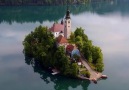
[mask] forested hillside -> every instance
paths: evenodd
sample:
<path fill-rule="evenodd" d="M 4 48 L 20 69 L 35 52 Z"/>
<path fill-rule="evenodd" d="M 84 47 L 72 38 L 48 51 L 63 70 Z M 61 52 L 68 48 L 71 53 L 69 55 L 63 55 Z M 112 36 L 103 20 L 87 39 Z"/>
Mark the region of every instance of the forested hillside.
<path fill-rule="evenodd" d="M 70 4 L 85 4 L 89 2 L 96 2 L 109 1 L 115 1 L 115 2 L 118 0 L 0 0 L 0 5 L 11 5 L 9 6 L 14 5 L 66 5 L 67 3 Z M 125 0 L 123 1 L 128 1 L 126 0 Z"/>
<path fill-rule="evenodd" d="M 0 0 L 0 5 L 60 5 L 58 4 L 63 5 L 67 3 L 67 0 Z M 81 3 L 85 3 L 89 1 L 90 0 L 68 0 L 68 3 L 71 4 L 75 4 L 76 3 L 77 4 Z"/>

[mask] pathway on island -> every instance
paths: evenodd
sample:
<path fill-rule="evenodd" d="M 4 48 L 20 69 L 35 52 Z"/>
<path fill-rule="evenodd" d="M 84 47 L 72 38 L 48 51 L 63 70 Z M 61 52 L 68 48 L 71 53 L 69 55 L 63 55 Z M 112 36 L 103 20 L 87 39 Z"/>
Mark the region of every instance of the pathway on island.
<path fill-rule="evenodd" d="M 83 64 L 90 73 L 91 75 L 90 76 L 90 80 L 96 79 L 97 81 L 102 75 L 102 73 L 97 72 L 92 69 L 85 59 L 85 57 L 84 59 L 81 55 L 81 58 L 80 58 Z"/>

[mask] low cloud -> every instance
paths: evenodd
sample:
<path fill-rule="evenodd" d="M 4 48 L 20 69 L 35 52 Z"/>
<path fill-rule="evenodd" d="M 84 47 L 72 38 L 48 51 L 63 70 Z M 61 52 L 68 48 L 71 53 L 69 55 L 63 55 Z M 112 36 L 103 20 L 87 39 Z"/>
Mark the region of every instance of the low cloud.
<path fill-rule="evenodd" d="M 99 15 L 95 13 L 94 14 L 89 12 L 87 12 L 76 16 L 72 16 L 72 23 L 74 27 L 73 28 L 73 29 L 77 28 L 74 26 L 83 27 L 85 29 L 85 33 L 88 35 L 89 39 L 91 39 L 95 45 L 97 45 L 101 47 L 102 47 L 103 51 L 107 53 L 112 53 L 119 52 L 123 53 L 128 52 L 129 54 L 129 50 L 127 49 L 129 45 L 129 34 L 128 29 L 129 31 L 129 24 L 128 26 L 129 21 L 129 17 L 125 17 L 121 16 L 121 14 L 117 12 L 112 14 L 104 15 Z"/>

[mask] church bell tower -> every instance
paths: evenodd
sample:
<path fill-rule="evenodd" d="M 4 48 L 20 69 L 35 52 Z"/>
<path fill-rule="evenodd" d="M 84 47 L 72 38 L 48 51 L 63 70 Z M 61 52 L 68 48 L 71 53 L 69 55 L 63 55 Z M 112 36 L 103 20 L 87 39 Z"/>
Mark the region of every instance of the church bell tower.
<path fill-rule="evenodd" d="M 67 9 L 64 23 L 64 36 L 67 40 L 70 36 L 71 32 L 71 24 L 70 11 L 68 9 L 67 7 Z"/>

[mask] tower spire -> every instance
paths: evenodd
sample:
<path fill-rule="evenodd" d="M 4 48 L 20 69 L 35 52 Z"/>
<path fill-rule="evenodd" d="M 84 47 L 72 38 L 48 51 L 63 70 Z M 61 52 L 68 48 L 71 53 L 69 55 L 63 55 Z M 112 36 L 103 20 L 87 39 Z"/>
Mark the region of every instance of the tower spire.
<path fill-rule="evenodd" d="M 68 10 L 67 9 L 65 19 L 70 19 L 70 11 Z"/>
<path fill-rule="evenodd" d="M 67 9 L 65 19 L 70 19 L 70 12 L 68 6 L 68 0 L 67 1 Z"/>
<path fill-rule="evenodd" d="M 71 31 L 71 23 L 70 12 L 68 8 L 68 0 L 67 1 L 67 9 L 65 17 L 65 21 L 64 26 L 65 24 L 64 31 L 64 37 L 68 39 L 70 35 Z"/>

